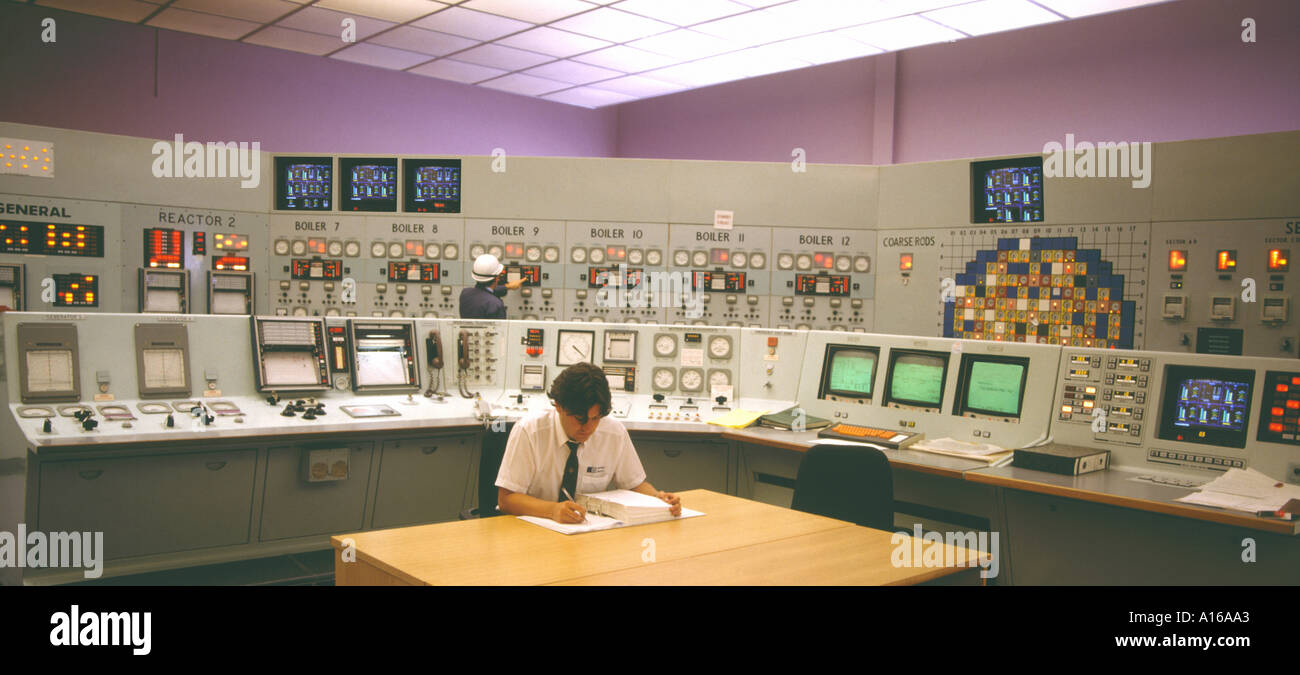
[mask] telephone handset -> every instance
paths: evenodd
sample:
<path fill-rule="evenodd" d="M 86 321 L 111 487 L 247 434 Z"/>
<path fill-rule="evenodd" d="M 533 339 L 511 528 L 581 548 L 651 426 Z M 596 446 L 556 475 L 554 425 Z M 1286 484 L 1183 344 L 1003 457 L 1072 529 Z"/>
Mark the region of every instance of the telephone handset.
<path fill-rule="evenodd" d="M 426 362 L 428 367 L 434 369 L 442 369 L 444 365 L 442 355 L 440 333 L 436 330 L 430 330 L 425 340 L 426 354 Z"/>
<path fill-rule="evenodd" d="M 457 350 L 458 368 L 461 370 L 468 370 L 470 364 L 469 355 L 469 335 L 468 331 L 462 330 L 458 334 Z"/>

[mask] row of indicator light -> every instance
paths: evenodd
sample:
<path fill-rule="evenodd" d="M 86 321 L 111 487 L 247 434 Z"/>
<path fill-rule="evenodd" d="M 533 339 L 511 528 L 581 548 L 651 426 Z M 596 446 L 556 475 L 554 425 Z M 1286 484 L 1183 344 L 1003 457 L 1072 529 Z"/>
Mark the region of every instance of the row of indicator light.
<path fill-rule="evenodd" d="M 1286 400 L 1283 406 L 1271 406 L 1270 413 L 1273 418 L 1279 418 L 1285 415 L 1295 415 L 1300 409 L 1300 400 Z M 1286 383 L 1280 383 L 1275 386 L 1275 391 L 1279 393 L 1289 393 L 1291 386 L 1300 386 L 1300 377 L 1290 377 L 1290 384 Z M 1268 426 L 1269 431 L 1276 433 L 1281 433 L 1284 429 L 1284 424 L 1280 421 L 1271 421 Z"/>
<path fill-rule="evenodd" d="M 1287 272 L 1289 267 L 1289 249 L 1269 249 L 1267 257 L 1267 270 L 1275 272 Z M 1237 250 L 1217 250 L 1214 261 L 1216 271 L 1225 272 L 1230 272 L 1236 269 L 1237 263 Z M 1168 260 L 1168 271 L 1181 272 L 1188 270 L 1188 250 L 1170 250 Z"/>
<path fill-rule="evenodd" d="M 47 164 L 51 161 L 51 157 L 47 156 L 49 152 L 49 148 L 41 148 L 42 155 L 38 155 L 33 153 L 30 159 L 24 154 L 18 154 L 18 152 L 9 152 L 5 166 L 8 167 L 13 167 L 13 162 L 7 160 L 18 160 L 23 162 L 30 161 L 35 162 L 39 160 Z M 11 144 L 5 144 L 5 150 L 15 150 Z M 31 152 L 31 146 L 24 146 L 22 152 Z M 49 165 L 42 165 L 41 169 L 45 171 L 49 170 Z M 30 168 L 29 164 L 23 163 L 21 168 L 26 169 Z M 0 153 L 0 157 L 3 157 L 4 153 Z"/>

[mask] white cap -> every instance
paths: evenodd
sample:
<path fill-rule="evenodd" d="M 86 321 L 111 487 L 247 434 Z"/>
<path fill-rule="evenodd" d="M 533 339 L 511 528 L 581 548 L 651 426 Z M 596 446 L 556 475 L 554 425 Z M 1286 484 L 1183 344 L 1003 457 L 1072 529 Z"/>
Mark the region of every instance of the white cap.
<path fill-rule="evenodd" d="M 504 267 L 494 255 L 486 253 L 477 257 L 473 265 L 471 275 L 474 280 L 478 282 L 488 282 L 498 277 Z"/>

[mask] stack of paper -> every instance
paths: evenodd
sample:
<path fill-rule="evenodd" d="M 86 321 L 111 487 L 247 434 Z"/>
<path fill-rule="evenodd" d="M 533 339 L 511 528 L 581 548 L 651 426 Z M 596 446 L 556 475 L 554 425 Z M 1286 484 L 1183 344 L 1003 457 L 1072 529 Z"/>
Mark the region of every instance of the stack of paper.
<path fill-rule="evenodd" d="M 602 492 L 578 495 L 576 501 L 590 513 L 594 513 L 609 517 L 630 525 L 661 521 L 673 518 L 670 505 L 654 496 L 628 490 L 613 490 Z"/>
<path fill-rule="evenodd" d="M 918 450 L 932 453 L 984 462 L 991 465 L 997 465 L 1010 460 L 1014 454 L 1013 450 L 990 444 L 966 442 L 946 437 L 937 439 L 923 439 L 911 444 L 907 449 L 912 450 Z"/>
<path fill-rule="evenodd" d="M 1279 511 L 1290 499 L 1300 499 L 1300 486 L 1285 484 L 1254 469 L 1234 469 L 1203 485 L 1199 491 L 1178 499 L 1175 501 L 1253 513 Z"/>
<path fill-rule="evenodd" d="M 718 417 L 708 420 L 707 423 L 721 426 L 729 428 L 744 428 L 750 426 L 760 417 L 765 413 L 762 411 L 752 411 L 740 409 L 736 409 Z"/>

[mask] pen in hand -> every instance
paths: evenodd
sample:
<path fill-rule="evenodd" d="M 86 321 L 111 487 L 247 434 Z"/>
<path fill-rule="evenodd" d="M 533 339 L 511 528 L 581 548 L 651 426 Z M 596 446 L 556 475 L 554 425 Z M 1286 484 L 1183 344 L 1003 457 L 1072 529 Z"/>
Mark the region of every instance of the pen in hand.
<path fill-rule="evenodd" d="M 568 491 L 567 488 L 562 488 L 562 491 L 568 501 L 576 503 L 576 501 L 573 497 Z M 586 522 L 585 514 L 584 513 L 582 520 L 578 522 Z"/>

